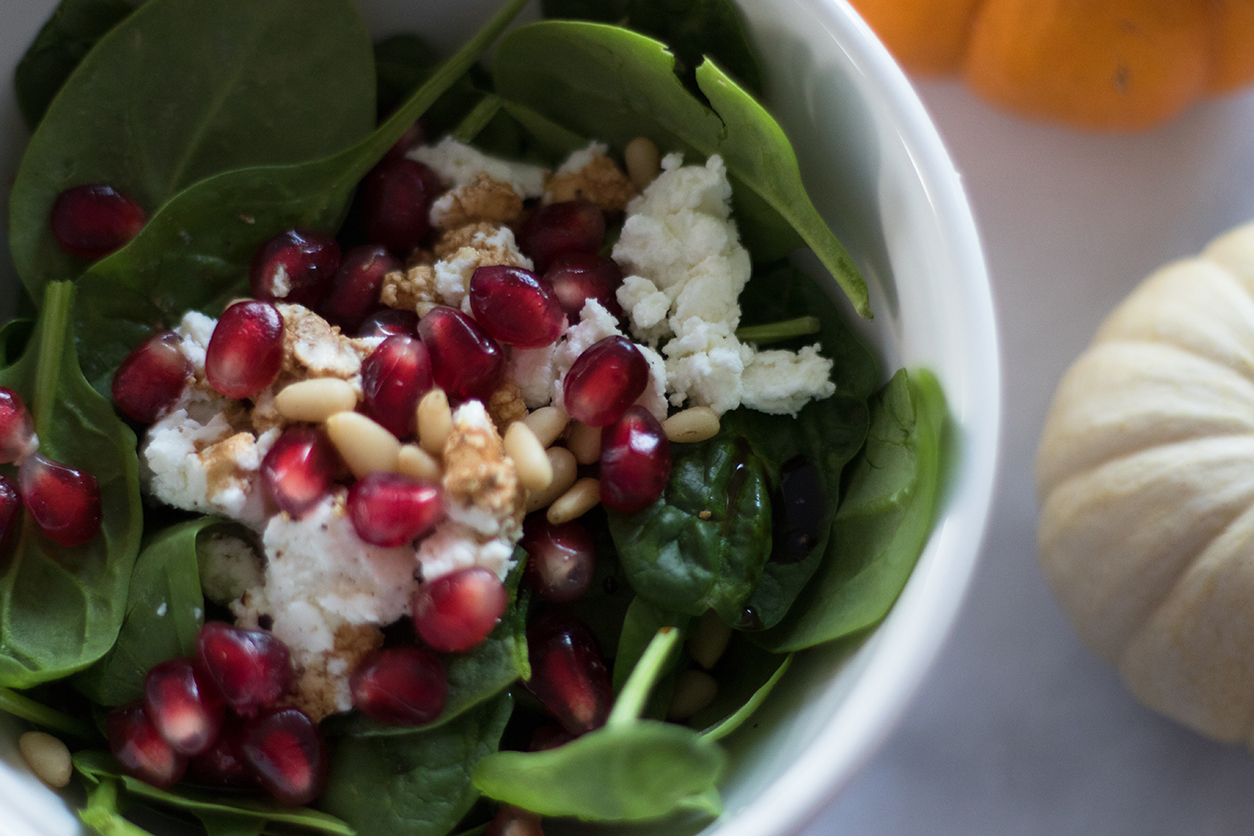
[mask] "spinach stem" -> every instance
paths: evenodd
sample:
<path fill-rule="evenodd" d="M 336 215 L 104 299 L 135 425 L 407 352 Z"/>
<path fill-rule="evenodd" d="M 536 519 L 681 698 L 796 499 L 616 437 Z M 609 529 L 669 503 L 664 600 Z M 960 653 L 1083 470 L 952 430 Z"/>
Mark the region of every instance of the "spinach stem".
<path fill-rule="evenodd" d="M 99 737 L 97 731 L 88 723 L 44 705 L 7 688 L 0 688 L 0 711 L 4 712 L 28 721 L 38 726 L 56 731 L 84 740 L 93 740 Z"/>
<path fill-rule="evenodd" d="M 735 333 L 736 338 L 743 342 L 753 342 L 760 345 L 785 340 L 790 338 L 818 333 L 821 327 L 819 318 L 815 316 L 804 316 L 795 319 L 755 326 L 749 326 L 737 329 Z"/>
<path fill-rule="evenodd" d="M 649 696 L 659 680 L 668 670 L 668 662 L 677 649 L 682 638 L 682 630 L 673 626 L 663 626 L 657 631 L 624 684 L 605 726 L 611 727 L 633 722 L 639 718 Z"/>
<path fill-rule="evenodd" d="M 37 362 L 33 398 L 30 407 L 36 434 L 47 436 L 51 434 L 51 425 L 58 387 L 74 295 L 74 286 L 72 282 L 51 282 L 46 286 L 44 306 L 38 329 Z"/>
<path fill-rule="evenodd" d="M 464 144 L 469 144 L 479 135 L 502 108 L 503 102 L 501 98 L 494 94 L 486 94 L 463 119 L 452 132 L 453 139 Z"/>

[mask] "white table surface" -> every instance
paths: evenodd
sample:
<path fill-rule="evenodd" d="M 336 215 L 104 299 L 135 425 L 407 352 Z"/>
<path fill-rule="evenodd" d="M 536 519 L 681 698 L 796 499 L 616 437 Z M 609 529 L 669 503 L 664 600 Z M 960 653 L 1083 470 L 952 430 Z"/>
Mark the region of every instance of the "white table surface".
<path fill-rule="evenodd" d="M 1052 597 L 1036 562 L 1033 466 L 1037 441 L 1055 385 L 1107 313 L 1157 265 L 1197 253 L 1213 236 L 1254 217 L 1254 93 L 1231 96 L 1195 107 L 1165 127 L 1140 135 L 1096 135 L 1022 121 L 979 102 L 954 81 L 918 84 L 968 189 L 989 262 L 1002 346 L 1004 408 L 998 488 L 985 545 L 964 609 L 943 651 L 896 730 L 866 768 L 821 815 L 805 834 L 949 834 L 1063 834 L 1234 834 L 1254 831 L 1254 757 L 1244 748 L 1211 742 L 1139 705 L 1124 688 L 1117 674 L 1083 647 Z"/>

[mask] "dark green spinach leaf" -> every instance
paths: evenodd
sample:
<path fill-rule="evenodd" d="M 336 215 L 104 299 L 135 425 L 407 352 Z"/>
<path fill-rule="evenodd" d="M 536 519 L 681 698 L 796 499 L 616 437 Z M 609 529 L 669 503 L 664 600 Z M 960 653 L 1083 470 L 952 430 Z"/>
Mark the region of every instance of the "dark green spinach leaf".
<path fill-rule="evenodd" d="M 147 831 L 123 817 L 121 791 L 119 781 L 110 779 L 100 779 L 89 788 L 85 806 L 77 812 L 80 820 L 100 836 L 151 836 Z"/>
<path fill-rule="evenodd" d="M 96 729 L 90 724 L 76 717 L 33 699 L 28 695 L 17 692 L 7 688 L 0 688 L 0 711 L 25 720 L 37 726 L 60 734 L 67 735 L 83 740 L 96 740 L 99 736 Z"/>
<path fill-rule="evenodd" d="M 688 616 L 661 610 L 642 598 L 637 596 L 629 606 L 625 615 L 613 665 L 612 680 L 613 692 L 618 695 L 650 643 L 661 627 L 675 627 L 685 633 L 690 620 Z"/>

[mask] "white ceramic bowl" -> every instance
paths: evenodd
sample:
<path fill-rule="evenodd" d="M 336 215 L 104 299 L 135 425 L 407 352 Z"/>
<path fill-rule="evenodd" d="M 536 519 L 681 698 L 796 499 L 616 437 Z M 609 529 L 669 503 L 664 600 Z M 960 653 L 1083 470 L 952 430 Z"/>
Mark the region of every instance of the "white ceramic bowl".
<path fill-rule="evenodd" d="M 888 618 L 862 641 L 817 649 L 802 656 L 752 725 L 728 740 L 734 761 L 724 785 L 726 813 L 704 832 L 710 836 L 782 836 L 800 831 L 864 764 L 905 708 L 938 651 L 956 615 L 975 564 L 991 496 L 999 422 L 999 380 L 996 335 L 986 270 L 972 216 L 958 177 L 934 127 L 902 73 L 870 31 L 842 0 L 741 0 L 763 68 L 767 102 L 795 146 L 811 198 L 868 276 L 876 319 L 861 329 L 890 369 L 902 365 L 932 369 L 944 388 L 955 423 L 956 450 L 939 520 L 917 568 Z M 18 724 L 0 721 L 0 836 L 51 836 L 79 831 L 63 802 L 31 777 L 14 748 Z M 497 4 L 497 0 L 415 3 L 411 0 L 359 0 L 376 36 L 418 29 L 446 47 L 461 42 Z M 53 0 L 25 0 L 0 5 L 0 67 L 11 68 L 54 4 Z M 0 94 L 0 163 L 8 183 L 26 137 L 6 78 Z M 2 281 L 15 281 L 5 253 Z"/>

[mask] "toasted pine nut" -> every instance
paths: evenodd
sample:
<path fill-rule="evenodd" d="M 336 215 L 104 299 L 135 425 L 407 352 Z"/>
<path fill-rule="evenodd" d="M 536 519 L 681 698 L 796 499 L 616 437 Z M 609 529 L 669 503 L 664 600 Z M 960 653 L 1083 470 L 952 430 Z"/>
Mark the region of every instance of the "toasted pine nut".
<path fill-rule="evenodd" d="M 405 444 L 400 447 L 396 462 L 396 472 L 406 475 L 438 483 L 442 477 L 442 469 L 440 461 L 435 458 L 419 446 L 414 444 Z"/>
<path fill-rule="evenodd" d="M 550 524 L 557 525 L 576 519 L 595 507 L 600 501 L 600 484 L 598 478 L 584 477 L 577 480 L 572 487 L 554 501 L 548 508 L 546 516 Z"/>
<path fill-rule="evenodd" d="M 560 408 L 553 406 L 545 406 L 531 412 L 522 420 L 530 427 L 542 446 L 546 448 L 550 447 L 566 427 L 569 421 L 567 414 Z"/>
<path fill-rule="evenodd" d="M 72 761 L 69 749 L 61 740 L 47 733 L 38 731 L 28 731 L 19 738 L 18 744 L 20 752 L 33 773 L 46 784 L 55 788 L 65 787 L 69 783 L 72 773 Z"/>
<path fill-rule="evenodd" d="M 452 417 L 447 395 L 440 389 L 436 388 L 424 395 L 417 405 L 416 419 L 419 441 L 423 449 L 434 456 L 442 456 L 445 444 L 452 429 Z"/>
<path fill-rule="evenodd" d="M 732 628 L 711 608 L 700 618 L 694 631 L 687 641 L 687 650 L 694 661 L 706 670 L 712 668 L 726 649 L 732 633 Z"/>
<path fill-rule="evenodd" d="M 566 492 L 575 483 L 577 474 L 577 463 L 572 453 L 564 447 L 552 447 L 545 451 L 553 474 L 552 480 L 546 489 L 530 491 L 527 498 L 526 511 L 528 513 L 548 507 L 554 500 Z"/>
<path fill-rule="evenodd" d="M 507 428 L 504 438 L 504 447 L 506 454 L 514 463 L 519 481 L 526 489 L 539 491 L 547 488 L 553 480 L 553 470 L 545 449 L 529 426 L 521 421 L 516 421 Z"/>
<path fill-rule="evenodd" d="M 587 425 L 577 421 L 572 421 L 568 428 L 565 445 L 575 456 L 577 462 L 582 465 L 590 465 L 600 461 L 602 428 Z"/>
<path fill-rule="evenodd" d="M 628 143 L 624 151 L 624 160 L 628 175 L 634 185 L 642 190 L 654 180 L 660 172 L 660 162 L 659 149 L 653 141 L 646 137 L 641 136 L 635 138 Z"/>
<path fill-rule="evenodd" d="M 376 471 L 395 472 L 401 444 L 390 431 L 366 416 L 356 412 L 344 411 L 331 416 L 326 421 L 327 434 L 352 473 L 360 479 Z"/>
<path fill-rule="evenodd" d="M 336 378 L 315 378 L 290 384 L 279 392 L 275 398 L 275 408 L 284 417 L 297 421 L 320 422 L 338 412 L 353 410 L 358 402 L 356 394 L 349 382 Z"/>
<path fill-rule="evenodd" d="M 693 406 L 669 417 L 661 424 L 668 441 L 690 443 L 704 441 L 716 435 L 720 428 L 719 416 L 708 406 Z"/>
<path fill-rule="evenodd" d="M 718 691 L 718 683 L 707 673 L 694 669 L 688 669 L 679 675 L 667 714 L 668 719 L 686 719 L 707 706 L 713 701 Z"/>

